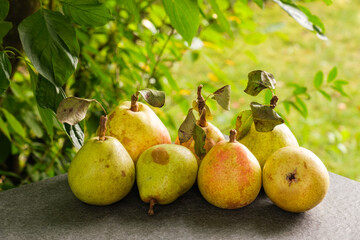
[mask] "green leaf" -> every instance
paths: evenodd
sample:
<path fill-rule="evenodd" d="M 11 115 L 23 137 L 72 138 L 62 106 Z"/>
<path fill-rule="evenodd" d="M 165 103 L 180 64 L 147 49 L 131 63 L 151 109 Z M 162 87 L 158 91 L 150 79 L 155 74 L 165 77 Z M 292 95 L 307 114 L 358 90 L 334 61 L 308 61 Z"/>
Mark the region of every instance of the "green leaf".
<path fill-rule="evenodd" d="M 42 127 L 38 122 L 35 115 L 32 111 L 26 110 L 28 111 L 24 111 L 21 115 L 23 121 L 35 135 L 36 137 L 41 138 L 42 138 L 44 133 L 43 132 Z"/>
<path fill-rule="evenodd" d="M 290 112 L 290 107 L 291 105 L 289 101 L 283 101 L 283 103 L 285 110 L 287 113 L 288 115 Z"/>
<path fill-rule="evenodd" d="M 323 90 L 319 89 L 318 88 L 318 92 L 320 92 L 327 100 L 331 101 L 331 97 L 330 94 L 329 94 Z"/>
<path fill-rule="evenodd" d="M 327 5 L 329 6 L 330 5 L 333 3 L 332 0 L 323 0 L 326 4 Z"/>
<path fill-rule="evenodd" d="M 332 88 L 338 92 L 343 96 L 345 97 L 349 97 L 349 96 L 343 89 L 343 85 L 347 85 L 348 83 L 347 81 L 341 80 L 337 80 L 333 82 L 333 84 Z"/>
<path fill-rule="evenodd" d="M 167 67 L 163 64 L 159 64 L 158 67 L 167 79 L 169 84 L 173 90 L 179 91 L 179 88 L 171 73 Z"/>
<path fill-rule="evenodd" d="M 270 89 L 267 89 L 265 92 L 264 98 L 264 102 L 270 104 L 271 98 L 272 100 L 273 95 Z"/>
<path fill-rule="evenodd" d="M 199 26 L 200 21 L 199 18 L 199 9 L 198 5 L 197 0 L 162 0 L 165 10 L 170 19 L 171 24 L 183 38 L 187 41 L 190 47 L 193 38 L 197 33 Z"/>
<path fill-rule="evenodd" d="M 20 123 L 15 117 L 15 116 L 6 110 L 7 109 L 2 108 L 1 110 L 4 114 L 6 119 L 12 130 L 23 138 L 27 137 L 26 136 L 26 133 L 24 129 Z"/>
<path fill-rule="evenodd" d="M 64 123 L 63 126 L 65 131 L 69 137 L 75 147 L 79 149 L 83 146 L 84 142 L 84 134 L 79 124 L 71 125 Z"/>
<path fill-rule="evenodd" d="M 12 68 L 11 64 L 5 52 L 0 52 L 0 95 L 3 94 L 8 87 L 10 82 L 10 79 Z"/>
<path fill-rule="evenodd" d="M 293 95 L 297 95 L 306 94 L 307 92 L 307 88 L 299 85 L 300 84 L 292 83 L 291 83 L 287 85 L 290 85 L 288 86 L 294 87 L 293 94 Z"/>
<path fill-rule="evenodd" d="M 106 24 L 110 20 L 114 20 L 108 8 L 106 8 L 102 1 L 96 0 L 62 0 L 64 14 L 73 20 L 77 24 L 84 26 L 102 26 Z M 135 0 L 127 0 L 124 2 L 131 2 Z"/>
<path fill-rule="evenodd" d="M 196 124 L 195 125 L 193 137 L 194 141 L 195 141 L 194 148 L 196 154 L 201 160 L 206 154 L 206 150 L 204 149 L 206 138 L 206 134 L 203 128 Z"/>
<path fill-rule="evenodd" d="M 6 124 L 0 116 L 0 129 L 5 136 L 11 141 L 11 137 L 7 126 Z"/>
<path fill-rule="evenodd" d="M 328 83 L 334 81 L 336 79 L 337 73 L 337 68 L 335 67 L 333 68 L 331 68 L 333 69 L 329 72 L 327 80 Z"/>
<path fill-rule="evenodd" d="M 70 97 L 63 99 L 60 103 L 57 109 L 56 115 L 58 120 L 62 123 L 67 123 L 71 125 L 74 125 L 81 121 L 85 118 L 89 105 L 93 102 L 98 102 L 94 99 L 86 99 L 74 97 Z"/>
<path fill-rule="evenodd" d="M 4 175 L 10 177 L 14 177 L 20 179 L 22 178 L 17 174 L 12 172 L 0 170 L 0 175 Z"/>
<path fill-rule="evenodd" d="M 315 88 L 320 88 L 321 84 L 322 86 L 324 75 L 323 77 L 323 73 L 322 71 L 318 71 L 315 76 L 314 79 L 314 84 Z"/>
<path fill-rule="evenodd" d="M 296 98 L 296 102 L 299 107 L 301 115 L 305 118 L 307 118 L 308 114 L 308 112 L 307 107 L 305 103 L 301 98 L 297 97 Z"/>
<path fill-rule="evenodd" d="M 256 3 L 262 10 L 263 6 L 263 0 L 253 0 L 255 4 Z"/>
<path fill-rule="evenodd" d="M 253 122 L 252 111 L 250 110 L 244 110 L 246 111 L 242 111 L 238 116 L 236 122 L 236 128 L 235 128 L 237 132 L 236 139 L 239 140 L 246 136 L 250 130 Z"/>
<path fill-rule="evenodd" d="M 124 2 L 126 8 L 134 17 L 136 22 L 139 22 L 140 16 L 138 7 L 135 0 L 125 0 L 121 2 Z"/>
<path fill-rule="evenodd" d="M 165 92 L 156 90 L 148 89 L 137 91 L 143 96 L 144 100 L 152 106 L 155 107 L 161 108 L 165 103 Z"/>
<path fill-rule="evenodd" d="M 280 0 L 272 0 L 276 3 L 302 26 L 307 29 L 311 31 L 315 31 L 316 32 L 318 37 L 323 40 L 327 40 L 327 38 L 324 34 L 324 27 L 320 19 L 310 13 L 306 8 L 297 6 L 294 3 Z"/>
<path fill-rule="evenodd" d="M 1 44 L 4 37 L 5 37 L 7 33 L 11 30 L 12 26 L 13 26 L 11 22 L 4 21 L 0 21 L 0 42 Z"/>
<path fill-rule="evenodd" d="M 3 21 L 6 17 L 8 15 L 9 9 L 9 1 L 7 0 L 0 0 L 0 21 Z"/>
<path fill-rule="evenodd" d="M 227 85 L 217 90 L 213 93 L 213 95 L 212 99 L 215 99 L 220 106 L 224 109 L 229 111 L 230 109 L 230 96 L 231 86 L 229 85 Z"/>
<path fill-rule="evenodd" d="M 284 123 L 284 121 L 279 114 L 276 113 L 270 106 L 262 105 L 258 103 L 254 102 L 253 101 L 250 105 L 255 126 L 256 130 L 260 132 L 265 132 L 272 131 L 276 125 L 278 125 Z"/>
<path fill-rule="evenodd" d="M 275 89 L 276 84 L 276 80 L 272 74 L 265 71 L 260 70 L 256 70 L 251 72 L 248 74 L 248 81 L 247 86 L 244 92 L 252 96 L 256 96 L 264 89 Z"/>
<path fill-rule="evenodd" d="M 230 28 L 230 24 L 228 20 L 226 18 L 223 12 L 224 11 L 221 11 L 216 1 L 217 0 L 209 0 L 209 2 L 212 8 L 217 16 L 217 20 L 218 20 L 221 27 L 223 31 L 225 31 L 231 36 L 233 36 L 233 34 Z"/>
<path fill-rule="evenodd" d="M 187 141 L 193 136 L 195 129 L 196 121 L 195 117 L 193 113 L 193 108 L 189 109 L 188 113 L 185 119 L 178 129 L 178 134 L 179 140 L 181 144 Z"/>
<path fill-rule="evenodd" d="M 43 125 L 44 125 L 47 132 L 51 140 L 53 139 L 54 132 L 53 127 L 53 116 L 54 114 L 52 110 L 43 108 L 39 106 L 38 107 L 39 113 L 41 117 Z"/>
<path fill-rule="evenodd" d="M 35 13 L 31 15 L 21 22 L 18 28 L 21 41 L 26 54 L 34 66 L 41 75 L 58 86 L 62 86 L 73 73 L 75 71 L 78 61 L 79 47 L 74 27 L 68 22 L 67 18 L 58 12 L 56 12 L 44 9 L 40 9 Z"/>
<path fill-rule="evenodd" d="M 40 107 L 44 108 L 48 108 L 56 112 L 57 108 L 60 103 L 66 96 L 66 95 L 62 89 L 54 85 L 49 81 L 41 75 L 38 75 L 38 78 L 36 88 L 36 100 Z"/>

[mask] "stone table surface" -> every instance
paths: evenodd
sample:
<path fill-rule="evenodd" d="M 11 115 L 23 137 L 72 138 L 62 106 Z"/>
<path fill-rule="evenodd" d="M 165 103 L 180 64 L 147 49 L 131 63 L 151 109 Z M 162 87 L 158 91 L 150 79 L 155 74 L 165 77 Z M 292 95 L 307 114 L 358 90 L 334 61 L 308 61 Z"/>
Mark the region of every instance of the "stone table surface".
<path fill-rule="evenodd" d="M 241 209 L 233 210 L 225 210 L 214 207 L 206 202 L 195 187 L 172 204 L 161 206 L 156 206 L 154 216 L 147 216 L 148 205 L 141 201 L 135 186 L 126 198 L 112 205 L 103 207 L 87 205 L 75 198 L 68 185 L 67 175 L 63 175 L 15 189 L 0 192 L 0 239 L 360 239 L 360 183 L 335 174 L 330 173 L 330 186 L 329 191 L 322 203 L 308 212 L 297 214 L 285 212 L 273 205 L 262 191 L 254 202 L 250 205 Z"/>

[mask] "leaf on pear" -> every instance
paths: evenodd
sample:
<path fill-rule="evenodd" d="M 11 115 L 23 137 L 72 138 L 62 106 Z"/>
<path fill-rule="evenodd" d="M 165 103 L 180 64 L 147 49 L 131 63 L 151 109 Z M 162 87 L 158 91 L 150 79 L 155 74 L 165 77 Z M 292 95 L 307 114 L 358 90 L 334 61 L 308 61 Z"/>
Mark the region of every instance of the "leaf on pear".
<path fill-rule="evenodd" d="M 64 99 L 63 99 L 58 106 L 56 115 L 58 120 L 62 123 L 67 123 L 71 125 L 74 125 L 84 119 L 86 115 L 88 108 L 91 103 L 92 102 L 96 102 L 96 100 L 92 99 L 86 99 L 74 97 L 69 97 Z"/>
<path fill-rule="evenodd" d="M 206 134 L 203 128 L 196 124 L 195 125 L 193 137 L 193 138 L 195 142 L 194 147 L 196 155 L 201 159 L 206 155 L 206 150 L 204 149 L 206 138 Z"/>
<path fill-rule="evenodd" d="M 230 110 L 230 94 L 231 86 L 229 85 L 227 85 L 217 90 L 213 93 L 213 95 L 212 99 L 215 99 L 220 106 L 224 109 L 226 110 Z"/>
<path fill-rule="evenodd" d="M 244 110 L 246 111 L 242 111 L 238 116 L 236 122 L 236 128 L 237 134 L 236 139 L 239 140 L 243 138 L 247 135 L 250 130 L 251 126 L 253 122 L 252 111 L 250 110 Z"/>
<path fill-rule="evenodd" d="M 209 107 L 207 107 L 209 106 L 205 104 L 206 116 L 205 115 L 206 119 L 206 120 L 210 121 L 213 120 L 213 116 L 212 115 Z M 192 104 L 192 108 L 200 114 L 198 107 L 198 103 L 197 100 L 193 100 Z"/>
<path fill-rule="evenodd" d="M 196 124 L 196 120 L 192 110 L 194 109 L 191 109 L 193 108 L 189 109 L 188 113 L 184 121 L 180 126 L 178 133 L 179 140 L 181 144 L 187 141 L 192 137 L 194 133 L 194 129 Z"/>
<path fill-rule="evenodd" d="M 273 130 L 275 126 L 284 123 L 284 121 L 279 114 L 274 111 L 270 106 L 263 105 L 255 102 L 252 102 L 250 105 L 252 113 L 252 115 L 256 130 L 260 132 L 268 132 Z"/>
<path fill-rule="evenodd" d="M 155 107 L 161 108 L 165 103 L 165 93 L 162 91 L 155 90 L 149 89 L 144 89 L 144 90 L 137 91 L 143 96 L 144 100 L 152 106 Z"/>
<path fill-rule="evenodd" d="M 248 74 L 248 83 L 246 88 L 244 92 L 252 96 L 257 96 L 262 90 L 267 88 L 270 89 L 275 89 L 276 84 L 276 80 L 272 74 L 265 71 L 260 70 L 256 70 L 251 72 Z"/>

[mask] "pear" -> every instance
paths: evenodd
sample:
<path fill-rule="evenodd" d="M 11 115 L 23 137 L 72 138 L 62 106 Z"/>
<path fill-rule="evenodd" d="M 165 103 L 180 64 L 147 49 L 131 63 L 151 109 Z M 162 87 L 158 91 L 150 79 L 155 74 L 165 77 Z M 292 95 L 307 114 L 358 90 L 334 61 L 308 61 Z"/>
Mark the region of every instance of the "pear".
<path fill-rule="evenodd" d="M 128 152 L 135 163 L 138 159 L 142 152 L 152 146 L 160 144 L 171 143 L 170 134 L 165 126 L 151 108 L 144 104 L 143 103 L 132 100 L 132 102 L 126 101 L 122 103 L 109 113 L 109 119 L 107 125 L 107 135 L 113 136 L 119 140 Z"/>
<path fill-rule="evenodd" d="M 284 210 L 291 212 L 303 212 L 312 209 L 322 201 L 328 191 L 329 185 L 329 175 L 327 169 L 319 158 L 312 152 L 306 148 L 300 147 L 289 146 L 280 149 L 273 153 L 266 162 L 263 171 L 263 186 L 266 194 L 275 205 Z"/>
<path fill-rule="evenodd" d="M 71 163 L 68 173 L 68 180 L 71 190 L 78 199 L 86 203 L 94 205 L 108 205 L 117 202 L 126 196 L 133 186 L 135 179 L 135 166 L 130 156 L 126 150 L 118 140 L 110 136 L 105 136 L 105 131 L 104 127 L 100 127 L 100 137 L 96 137 L 89 139 L 77 153 Z M 106 118 L 102 122 L 105 127 Z"/>
<path fill-rule="evenodd" d="M 288 146 L 299 146 L 299 145 L 295 137 L 288 127 L 284 124 L 277 125 L 272 131 L 268 132 L 259 132 L 255 129 L 255 125 L 253 123 L 248 134 L 243 138 L 238 141 L 245 145 L 255 156 L 259 162 L 261 167 L 263 167 L 268 157 L 277 150 L 283 147 Z"/>
<path fill-rule="evenodd" d="M 198 174 L 198 187 L 203 197 L 211 204 L 219 208 L 234 209 L 243 207 L 249 204 L 255 200 L 261 188 L 261 168 L 255 156 L 242 144 L 235 140 L 236 132 L 235 130 L 230 130 L 230 141 L 223 141 L 215 145 L 204 158 L 201 163 Z"/>
<path fill-rule="evenodd" d="M 149 215 L 154 215 L 154 210 L 153 209 L 155 204 L 168 204 L 173 202 L 180 196 L 187 192 L 193 185 L 196 179 L 198 167 L 196 159 L 190 150 L 183 146 L 172 144 L 162 144 L 151 147 L 143 152 L 136 164 L 137 185 L 138 187 L 141 200 L 146 203 L 150 203 Z"/>
<path fill-rule="evenodd" d="M 220 130 L 209 122 L 206 121 L 201 124 L 203 125 L 199 125 L 202 123 L 199 121 L 196 123 L 204 129 L 206 136 L 204 148 L 207 154 L 207 152 L 209 152 L 212 147 L 217 143 L 224 140 L 224 137 Z M 195 142 L 192 136 L 188 141 L 180 144 L 179 138 L 177 136 L 175 143 L 175 144 L 179 144 L 186 147 L 191 150 L 191 151 L 195 156 L 200 167 L 201 160 L 200 157 L 196 155 L 195 148 Z M 205 115 L 206 114 L 202 115 L 205 116 Z"/>

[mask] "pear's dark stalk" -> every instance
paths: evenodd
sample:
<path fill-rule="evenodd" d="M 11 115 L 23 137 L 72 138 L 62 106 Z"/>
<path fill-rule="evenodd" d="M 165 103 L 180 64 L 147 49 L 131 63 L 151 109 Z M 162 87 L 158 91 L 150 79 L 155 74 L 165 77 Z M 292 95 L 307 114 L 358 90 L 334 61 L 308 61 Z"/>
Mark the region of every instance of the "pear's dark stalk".
<path fill-rule="evenodd" d="M 151 198 L 150 201 L 150 206 L 148 211 L 148 215 L 153 216 L 154 214 L 154 207 L 156 203 L 156 200 L 153 198 Z"/>
<path fill-rule="evenodd" d="M 104 141 L 105 140 L 106 128 L 107 117 L 106 115 L 102 115 L 100 118 L 100 123 L 99 138 L 100 141 Z"/>
<path fill-rule="evenodd" d="M 206 114 L 206 110 L 207 109 L 203 108 L 201 113 L 199 122 L 199 126 L 204 127 L 208 126 L 207 125 Z"/>
<path fill-rule="evenodd" d="M 137 103 L 138 99 L 138 95 L 137 94 L 133 94 L 131 97 L 131 105 L 130 110 L 136 112 L 138 112 L 138 105 Z"/>
<path fill-rule="evenodd" d="M 229 142 L 233 143 L 236 142 L 236 130 L 235 129 L 231 129 L 230 132 L 230 137 L 228 138 L 230 138 Z"/>
<path fill-rule="evenodd" d="M 199 114 L 201 114 L 203 109 L 204 109 L 205 105 L 205 100 L 202 95 L 201 93 L 203 85 L 200 84 L 198 87 L 197 92 L 197 100 L 199 112 Z"/>
<path fill-rule="evenodd" d="M 275 108 L 278 101 L 278 98 L 275 94 L 270 101 L 270 106 L 273 110 Z"/>

